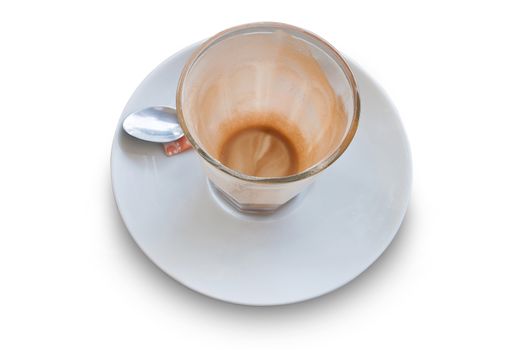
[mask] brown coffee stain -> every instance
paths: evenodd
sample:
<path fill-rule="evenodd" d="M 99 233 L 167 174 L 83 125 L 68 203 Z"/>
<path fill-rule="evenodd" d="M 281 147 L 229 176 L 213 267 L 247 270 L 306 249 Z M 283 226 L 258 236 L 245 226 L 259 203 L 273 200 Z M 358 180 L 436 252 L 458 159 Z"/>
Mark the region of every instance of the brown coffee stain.
<path fill-rule="evenodd" d="M 303 170 L 304 160 L 304 140 L 299 131 L 291 125 L 285 123 L 283 118 L 271 114 L 251 115 L 235 118 L 235 123 L 226 125 L 222 130 L 222 135 L 218 153 L 218 160 L 227 167 L 248 175 L 260 177 L 275 177 L 293 175 Z"/>

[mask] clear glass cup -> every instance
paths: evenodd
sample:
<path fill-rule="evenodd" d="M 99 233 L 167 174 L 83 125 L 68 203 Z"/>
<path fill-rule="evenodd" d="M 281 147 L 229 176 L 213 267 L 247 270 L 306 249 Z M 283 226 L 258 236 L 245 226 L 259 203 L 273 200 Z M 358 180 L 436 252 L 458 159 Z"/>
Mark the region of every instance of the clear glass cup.
<path fill-rule="evenodd" d="M 355 135 L 359 119 L 360 105 L 356 82 L 348 64 L 340 53 L 328 43 L 314 34 L 300 28 L 280 23 L 261 22 L 237 26 L 221 32 L 204 42 L 194 53 L 182 71 L 177 91 L 176 101 L 179 121 L 188 139 L 203 161 L 204 167 L 210 181 L 229 203 L 242 212 L 271 212 L 280 207 L 306 188 L 320 172 L 329 166 L 345 151 Z M 300 141 L 298 149 L 300 163 L 296 173 L 283 176 L 265 177 L 245 174 L 226 166 L 219 161 L 219 150 L 223 137 L 234 125 L 253 122 L 258 122 L 278 129 L 284 134 L 293 132 Z"/>

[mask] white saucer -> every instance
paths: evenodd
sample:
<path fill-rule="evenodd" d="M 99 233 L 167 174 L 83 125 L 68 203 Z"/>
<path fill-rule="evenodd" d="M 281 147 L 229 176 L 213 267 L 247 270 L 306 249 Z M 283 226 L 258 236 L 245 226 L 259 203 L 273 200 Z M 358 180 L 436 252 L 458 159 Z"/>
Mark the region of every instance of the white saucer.
<path fill-rule="evenodd" d="M 236 214 L 216 200 L 208 185 L 197 156 L 193 150 L 169 158 L 164 155 L 161 146 L 137 140 L 125 134 L 121 127 L 123 117 L 134 111 L 153 105 L 175 105 L 175 95 L 179 74 L 192 51 L 196 48 L 195 44 L 169 58 L 153 71 L 136 90 L 124 110 L 117 127 L 112 148 L 111 164 L 113 192 L 123 220 L 137 244 L 156 265 L 179 282 L 205 295 L 233 303 L 253 305 L 272 305 L 293 303 L 317 297 L 334 290 L 352 280 L 376 260 L 391 242 L 400 226 L 408 205 L 411 186 L 411 161 L 408 143 L 397 112 L 381 88 L 357 64 L 351 63 L 359 88 L 362 105 L 360 124 L 354 140 L 342 157 L 320 175 L 311 188 L 277 215 L 259 219 Z"/>

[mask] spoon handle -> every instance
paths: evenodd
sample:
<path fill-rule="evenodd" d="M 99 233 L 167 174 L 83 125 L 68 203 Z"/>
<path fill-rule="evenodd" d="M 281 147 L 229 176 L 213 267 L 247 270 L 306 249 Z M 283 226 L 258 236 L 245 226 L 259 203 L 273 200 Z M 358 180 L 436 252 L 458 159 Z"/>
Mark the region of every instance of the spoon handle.
<path fill-rule="evenodd" d="M 167 143 L 163 143 L 164 151 L 164 153 L 168 156 L 172 156 L 176 154 L 178 154 L 192 148 L 192 147 L 188 140 L 185 136 L 184 136 L 179 139 L 175 141 Z"/>

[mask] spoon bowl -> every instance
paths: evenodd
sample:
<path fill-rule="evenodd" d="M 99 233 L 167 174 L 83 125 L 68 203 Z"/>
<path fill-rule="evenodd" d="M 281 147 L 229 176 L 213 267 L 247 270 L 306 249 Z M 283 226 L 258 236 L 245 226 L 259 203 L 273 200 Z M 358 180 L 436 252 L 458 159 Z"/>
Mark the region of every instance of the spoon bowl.
<path fill-rule="evenodd" d="M 178 140 L 184 136 L 184 132 L 180 126 L 177 117 L 176 109 L 165 106 L 152 106 L 132 113 L 126 117 L 123 123 L 123 129 L 130 135 L 139 139 L 151 142 L 160 143 L 168 143 Z"/>

